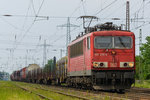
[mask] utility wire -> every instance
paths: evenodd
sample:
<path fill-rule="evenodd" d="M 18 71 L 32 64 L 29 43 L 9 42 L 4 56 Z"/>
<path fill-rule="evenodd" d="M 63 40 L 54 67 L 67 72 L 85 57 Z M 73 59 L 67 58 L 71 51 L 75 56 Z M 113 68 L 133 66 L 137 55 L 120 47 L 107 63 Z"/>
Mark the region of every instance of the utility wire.
<path fill-rule="evenodd" d="M 35 50 L 36 50 L 32 56 L 36 56 L 35 55 L 37 52 L 37 50 L 41 41 L 41 35 L 39 39 L 39 40 L 35 48 Z"/>
<path fill-rule="evenodd" d="M 141 4 L 140 8 L 130 15 L 133 15 L 137 13 L 138 13 L 143 9 L 143 4 Z M 146 5 L 150 4 L 150 1 L 146 3 L 144 6 L 148 6 Z"/>
<path fill-rule="evenodd" d="M 117 10 L 122 10 L 120 8 L 125 6 L 127 4 L 125 3 L 124 3 L 118 7 L 116 7 L 118 8 L 114 10 L 116 11 L 111 11 L 111 13 L 108 13 L 110 14 L 105 17 L 106 18 L 110 17 L 109 16 L 114 14 L 117 13 Z M 126 19 L 125 18 L 125 20 L 126 20 Z"/>
<path fill-rule="evenodd" d="M 67 34 L 64 34 L 60 36 L 56 39 L 51 42 L 52 43 L 56 43 L 56 41 L 57 41 L 64 38 L 66 35 Z M 80 27 L 82 24 L 83 26 L 83 23 L 79 25 L 79 27 L 74 27 L 70 32 L 70 33 Z"/>
<path fill-rule="evenodd" d="M 35 15 L 36 17 L 36 12 L 34 6 L 33 0 L 31 0 L 32 7 Z"/>
<path fill-rule="evenodd" d="M 21 42 L 25 37 L 27 34 L 31 29 L 35 23 L 36 20 L 38 15 L 39 14 L 43 4 L 45 0 L 42 0 L 42 2 L 38 10 L 38 12 L 37 12 L 35 17 L 33 21 L 29 27 L 24 34 L 20 41 L 20 44 Z M 17 47 L 17 44 L 16 47 L 14 49 L 18 48 Z"/>
<path fill-rule="evenodd" d="M 41 9 L 43 5 L 45 0 L 43 0 L 39 8 L 37 13 L 35 14 L 35 18 L 32 24 L 31 25 L 31 29 L 34 24 L 38 15 L 39 14 Z M 39 42 L 40 44 L 41 39 L 39 39 L 39 41 L 35 49 L 39 48 L 38 47 Z M 36 51 L 33 55 L 34 57 L 35 53 L 37 53 Z M 29 28 L 29 30 L 30 30 L 30 29 Z M 24 37 L 25 37 L 25 36 L 24 35 Z"/>
<path fill-rule="evenodd" d="M 81 3 L 85 3 L 85 0 L 84 2 L 80 1 L 79 6 L 70 14 L 70 17 L 79 9 L 81 5 L 80 6 Z"/>
<path fill-rule="evenodd" d="M 84 5 L 86 1 L 86 0 L 85 1 L 81 0 L 82 1 L 82 5 L 85 16 L 86 14 L 86 10 Z"/>
<path fill-rule="evenodd" d="M 130 30 L 136 30 L 144 26 L 149 25 L 150 25 L 150 22 L 144 22 L 143 24 L 136 27 Z"/>
<path fill-rule="evenodd" d="M 44 2 L 44 0 L 43 0 L 41 5 L 36 15 L 35 16 L 35 17 L 33 21 L 29 27 L 25 32 L 23 36 L 19 42 L 20 43 L 16 44 L 16 47 L 14 47 L 14 50 L 16 50 L 19 44 L 20 44 L 27 34 L 31 29 L 35 23 L 37 17 L 41 9 Z"/>
<path fill-rule="evenodd" d="M 135 14 L 135 17 L 132 19 L 134 23 L 135 21 L 136 25 L 133 26 L 137 26 L 131 30 L 136 30 L 146 25 L 149 25 L 149 21 L 143 21 L 143 24 L 139 25 L 137 24 L 141 21 L 138 20 L 143 19 L 143 20 L 148 18 L 144 18 L 144 8 L 146 6 L 149 4 L 150 4 L 150 2 L 149 0 L 146 4 L 144 0 L 143 2 L 138 10 L 137 10 L 131 15 Z M 139 17 L 139 14 L 142 9 L 143 9 L 142 13 L 141 11 L 142 15 L 140 19 Z"/>
<path fill-rule="evenodd" d="M 22 30 L 20 29 L 6 20 L 2 17 L 0 15 L 0 17 L 2 20 L 2 21 L 6 23 L 12 27 L 17 30 Z"/>
<path fill-rule="evenodd" d="M 20 37 L 21 36 L 25 26 L 27 19 L 28 14 L 31 4 L 32 0 L 30 3 L 29 1 L 29 4 L 26 15 L 25 16 L 25 17 L 22 28 L 21 33 L 18 37 Z M 18 41 L 16 39 L 14 43 L 14 49 L 17 44 L 16 42 Z"/>
<path fill-rule="evenodd" d="M 104 10 L 109 7 L 117 1 L 118 0 L 115 0 L 109 4 L 96 13 L 93 15 L 97 15 Z"/>
<path fill-rule="evenodd" d="M 37 13 L 36 14 L 37 17 L 38 15 L 39 14 L 41 9 L 43 5 L 45 0 L 43 0 L 40 6 L 40 8 L 39 8 Z"/>

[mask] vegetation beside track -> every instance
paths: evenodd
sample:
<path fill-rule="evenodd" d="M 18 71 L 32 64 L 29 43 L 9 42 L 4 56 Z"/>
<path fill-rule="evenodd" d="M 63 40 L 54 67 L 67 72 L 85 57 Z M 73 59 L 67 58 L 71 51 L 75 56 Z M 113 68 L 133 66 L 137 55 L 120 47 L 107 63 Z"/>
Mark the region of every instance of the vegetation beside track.
<path fill-rule="evenodd" d="M 140 48 L 140 53 L 141 51 L 140 55 L 136 55 L 136 60 L 135 58 L 136 62 L 136 73 L 135 78 L 139 80 L 150 80 L 150 55 L 149 57 L 150 53 L 150 36 L 147 36 L 146 39 L 146 43 L 142 43 L 141 47 Z"/>
<path fill-rule="evenodd" d="M 150 80 L 145 80 L 143 81 L 136 81 L 135 83 L 135 87 L 146 88 L 150 88 Z"/>
<path fill-rule="evenodd" d="M 142 88 L 134 88 L 126 91 L 125 93 L 121 94 L 111 92 L 103 91 L 97 91 L 83 90 L 71 88 L 55 86 L 49 86 L 45 85 L 35 84 L 20 82 L 4 81 L 0 81 L 0 100 L 122 100 L 140 98 L 149 98 L 150 96 L 148 91 L 148 93 L 144 90 Z M 141 90 L 137 93 L 137 90 L 139 90 L 139 89 Z M 148 84 L 145 85 L 148 86 Z M 38 95 L 35 94 L 40 94 Z M 69 95 L 64 95 L 67 94 Z M 47 98 L 42 98 L 45 97 Z M 136 96 L 136 92 L 137 94 Z"/>
<path fill-rule="evenodd" d="M 13 84 L 13 82 L 9 81 L 0 81 L 0 100 L 43 100 L 41 98 L 31 93 L 24 91 Z"/>
<path fill-rule="evenodd" d="M 35 93 L 41 94 L 42 95 L 48 98 L 51 98 L 53 100 L 81 100 L 75 97 L 69 96 L 68 96 L 51 91 L 53 90 L 50 91 L 42 89 L 39 84 L 31 84 L 20 82 L 15 82 L 15 84 L 19 85 L 21 87 L 26 88 L 26 89 Z"/>
<path fill-rule="evenodd" d="M 59 95 L 57 94 L 64 95 L 66 94 L 69 98 L 70 97 L 72 98 L 67 99 L 63 99 L 62 96 L 57 96 L 53 99 L 56 100 L 75 100 L 71 97 L 78 98 L 78 99 L 80 98 L 82 100 L 124 100 L 128 97 L 124 96 L 126 97 L 119 96 L 118 98 L 117 93 L 105 92 L 104 91 L 102 92 L 86 90 L 83 89 L 83 90 L 72 88 L 63 87 L 55 86 L 51 86 L 36 84 L 32 84 L 20 82 L 16 82 L 18 83 L 22 86 L 26 86 L 26 88 L 30 88 L 32 90 L 37 91 L 42 93 L 43 89 L 44 90 L 46 94 L 46 92 L 51 93 L 57 93 L 55 94 Z M 49 95 L 50 99 L 51 98 L 53 97 Z"/>
<path fill-rule="evenodd" d="M 43 96 L 49 98 L 51 99 L 49 100 L 83 100 L 75 97 L 74 97 L 63 95 L 61 95 L 61 94 L 49 91 L 45 91 L 39 88 L 40 89 L 34 87 L 38 87 L 38 85 L 36 84 L 31 84 L 20 82 L 4 81 L 0 81 L 0 100 L 48 100 L 50 99 L 46 99 L 42 97 L 40 97 Z M 36 93 L 40 95 L 42 95 L 41 96 L 35 95 L 37 94 Z M 32 85 L 33 87 L 30 86 Z"/>

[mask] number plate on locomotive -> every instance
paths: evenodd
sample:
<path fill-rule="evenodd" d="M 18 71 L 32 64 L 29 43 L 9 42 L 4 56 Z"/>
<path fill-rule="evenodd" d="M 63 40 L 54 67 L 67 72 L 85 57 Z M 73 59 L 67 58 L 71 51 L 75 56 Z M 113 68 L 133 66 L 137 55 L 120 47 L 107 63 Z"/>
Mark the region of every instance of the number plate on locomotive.
<path fill-rule="evenodd" d="M 110 67 L 117 67 L 117 63 L 110 63 Z"/>

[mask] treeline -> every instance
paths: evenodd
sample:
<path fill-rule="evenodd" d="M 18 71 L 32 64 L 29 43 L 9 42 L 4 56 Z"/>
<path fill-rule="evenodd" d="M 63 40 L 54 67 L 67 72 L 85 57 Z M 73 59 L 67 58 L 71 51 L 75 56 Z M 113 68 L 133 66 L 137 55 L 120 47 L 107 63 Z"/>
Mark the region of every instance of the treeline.
<path fill-rule="evenodd" d="M 0 80 L 9 80 L 9 73 L 5 72 L 0 72 Z"/>
<path fill-rule="evenodd" d="M 149 36 L 147 37 L 146 38 L 146 43 L 143 43 L 140 48 L 140 52 L 141 52 L 139 56 L 136 56 L 136 77 L 135 75 L 136 79 L 141 79 L 146 80 L 150 79 L 150 36 Z"/>
<path fill-rule="evenodd" d="M 48 62 L 45 66 L 44 68 L 44 72 L 51 72 L 49 71 L 53 72 L 55 70 L 56 64 L 56 57 L 55 57 L 52 59 L 48 60 Z"/>

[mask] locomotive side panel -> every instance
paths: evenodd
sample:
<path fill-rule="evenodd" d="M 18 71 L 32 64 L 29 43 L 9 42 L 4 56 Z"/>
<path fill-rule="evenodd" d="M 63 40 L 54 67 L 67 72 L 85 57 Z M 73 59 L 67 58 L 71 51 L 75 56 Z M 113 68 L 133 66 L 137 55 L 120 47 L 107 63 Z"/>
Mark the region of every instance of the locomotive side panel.
<path fill-rule="evenodd" d="M 80 40 L 80 41 L 70 46 L 69 59 L 68 58 L 69 62 L 70 65 L 69 66 L 68 72 L 69 71 L 68 75 L 69 73 L 69 76 L 81 76 L 83 73 L 84 62 L 83 47 L 83 40 Z"/>
<path fill-rule="evenodd" d="M 72 44 L 68 46 L 68 76 L 90 76 L 91 74 L 91 39 L 90 35 L 92 34 L 87 34 L 87 35 L 80 39 L 76 41 Z"/>

